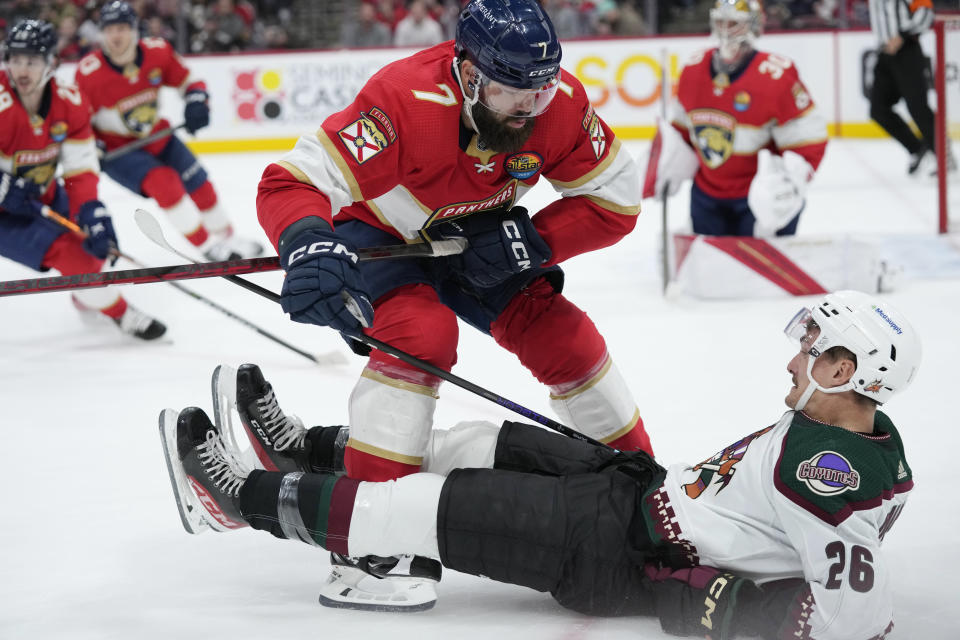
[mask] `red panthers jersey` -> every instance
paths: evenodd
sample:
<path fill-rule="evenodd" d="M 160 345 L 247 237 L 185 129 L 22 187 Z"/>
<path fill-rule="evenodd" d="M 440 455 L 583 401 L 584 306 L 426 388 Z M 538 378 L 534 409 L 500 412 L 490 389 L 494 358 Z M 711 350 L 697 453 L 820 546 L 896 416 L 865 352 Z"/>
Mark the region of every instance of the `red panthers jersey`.
<path fill-rule="evenodd" d="M 166 120 L 158 118 L 159 91 L 162 86 L 178 87 L 182 92 L 194 88 L 205 88 L 202 82 L 194 80 L 180 57 L 163 38 L 144 38 L 137 45 L 137 54 L 134 62 L 122 68 L 111 63 L 101 50 L 90 54 L 77 63 L 76 84 L 90 101 L 93 111 L 93 127 L 97 138 L 103 141 L 110 150 L 170 126 Z"/>
<path fill-rule="evenodd" d="M 82 95 L 74 86 L 59 86 L 54 78 L 49 81 L 37 115 L 31 117 L 22 104 L 6 73 L 0 73 L 0 170 L 36 183 L 43 191 L 41 199 L 45 204 L 51 204 L 55 194 L 54 186 L 58 162 L 62 165 L 64 182 L 69 200 L 70 215 L 75 215 L 81 205 L 87 201 L 96 199 L 99 174 L 99 163 L 90 122 L 89 107 Z"/>
<path fill-rule="evenodd" d="M 452 69 L 454 43 L 446 42 L 384 67 L 370 79 L 350 106 L 326 119 L 316 134 L 301 137 L 292 151 L 266 169 L 258 192 L 258 217 L 275 247 L 282 230 L 305 216 L 321 216 L 327 220 L 358 219 L 413 243 L 433 225 L 463 216 L 511 206 L 543 176 L 564 196 L 532 217 L 537 230 L 552 249 L 551 264 L 616 242 L 634 227 L 641 199 L 638 166 L 591 107 L 581 83 L 564 71 L 560 87 L 547 111 L 537 117 L 533 132 L 520 151 L 502 154 L 482 148 L 475 133 L 461 126 L 462 94 Z"/>
<path fill-rule="evenodd" d="M 750 184 L 757 171 L 757 152 L 766 147 L 775 153 L 790 150 L 800 154 L 816 169 L 824 155 L 827 139 L 826 122 L 819 114 L 792 61 L 778 55 L 757 51 L 744 69 L 732 78 L 713 71 L 711 64 L 715 49 L 699 53 L 684 67 L 679 78 L 677 100 L 671 115 L 673 124 L 699 154 L 700 164 L 694 182 L 708 195 L 718 198 L 742 198 L 747 196 Z"/>

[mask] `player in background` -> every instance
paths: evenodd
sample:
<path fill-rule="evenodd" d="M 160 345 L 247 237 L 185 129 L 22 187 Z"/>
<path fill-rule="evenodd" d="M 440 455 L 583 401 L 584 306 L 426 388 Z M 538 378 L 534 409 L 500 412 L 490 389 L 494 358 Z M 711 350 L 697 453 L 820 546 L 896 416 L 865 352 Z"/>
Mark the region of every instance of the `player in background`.
<path fill-rule="evenodd" d="M 707 235 L 764 236 L 795 234 L 806 190 L 825 152 L 827 134 L 825 121 L 817 112 L 813 101 L 791 60 L 753 48 L 762 30 L 764 15 L 759 0 L 718 0 L 710 13 L 711 31 L 719 45 L 696 56 L 683 68 L 678 82 L 677 99 L 671 106 L 672 127 L 661 121 L 658 131 L 660 153 L 649 158 L 648 185 L 652 169 L 656 171 L 654 191 L 643 195 L 674 195 L 683 181 L 693 177 L 690 208 L 694 233 Z"/>
<path fill-rule="evenodd" d="M 158 103 L 161 86 L 178 88 L 185 99 L 185 129 L 192 134 L 209 124 L 208 96 L 204 82 L 193 77 L 169 43 L 160 38 L 138 39 L 138 17 L 134 10 L 123 0 L 112 0 L 101 8 L 99 22 L 102 34 L 102 50 L 89 54 L 77 64 L 76 83 L 92 105 L 93 128 L 99 142 L 107 152 L 171 126 L 169 122 L 158 117 Z M 103 163 L 103 169 L 112 179 L 137 194 L 154 199 L 178 230 L 211 261 L 253 257 L 263 252 L 258 243 L 234 235 L 229 217 L 223 208 L 203 166 L 179 138 L 171 134 L 144 147 Z"/>
<path fill-rule="evenodd" d="M 893 628 L 892 576 L 881 544 L 901 512 L 914 482 L 900 436 L 890 417 L 876 408 L 912 383 L 921 360 L 920 339 L 902 313 L 875 297 L 852 290 L 828 294 L 793 317 L 784 332 L 800 344 L 786 368 L 793 382 L 784 400 L 789 410 L 773 424 L 753 432 L 696 465 L 676 464 L 665 470 L 643 452 L 625 453 L 583 443 L 524 424 L 472 422 L 434 433 L 425 472 L 385 483 L 360 482 L 342 475 L 311 472 L 331 465 L 336 438 L 319 434 L 342 427 L 300 428 L 300 441 L 310 443 L 297 458 L 252 444 L 281 467 L 296 461 L 296 472 L 247 470 L 201 409 L 166 410 L 162 420 L 174 489 L 188 532 L 224 531 L 248 526 L 343 553 L 390 555 L 406 551 L 438 558 L 450 569 L 550 592 L 562 605 L 592 615 L 658 615 L 665 632 L 711 638 L 760 637 L 767 639 L 879 640 Z M 253 365 L 244 365 L 238 374 L 237 410 L 269 400 L 245 385 Z"/>
<path fill-rule="evenodd" d="M 448 371 L 457 360 L 458 316 L 511 352 L 550 390 L 551 404 L 564 421 L 623 450 L 651 449 L 639 410 L 592 320 L 561 294 L 563 274 L 557 265 L 571 257 L 611 245 L 633 229 L 640 207 L 639 178 L 635 162 L 591 107 L 581 83 L 560 67 L 561 47 L 548 16 L 534 0 L 474 0 L 461 13 L 454 42 L 446 42 L 386 66 L 370 79 L 350 106 L 326 119 L 316 134 L 301 137 L 294 149 L 264 171 L 257 200 L 259 220 L 279 253 L 286 273 L 281 305 L 294 321 L 329 326 L 348 335 L 361 331 Z M 351 434 L 344 463 L 351 478 L 380 481 L 415 473 L 423 464 L 441 379 L 374 350 L 349 399 Z M 462 255 L 428 260 L 356 262 L 356 247 L 412 242 L 445 235 L 467 237 L 470 246 Z M 515 203 L 543 176 L 564 196 L 531 216 Z M 334 598 L 344 591 L 335 580 L 324 589 Z M 361 600 L 343 606 L 364 606 Z"/>
<path fill-rule="evenodd" d="M 54 269 L 65 275 L 99 272 L 118 245 L 111 218 L 98 198 L 99 167 L 88 105 L 75 87 L 59 85 L 55 78 L 57 35 L 53 26 L 45 21 L 25 20 L 13 25 L 3 45 L 3 71 L 0 75 L 0 255 L 39 271 Z M 123 332 L 148 341 L 162 336 L 167 329 L 163 324 L 134 308 L 113 288 L 77 290 L 72 298 L 80 310 L 95 310 L 114 321 Z M 89 236 L 84 240 L 42 214 L 45 206 L 77 223 Z M 58 162 L 63 172 L 63 182 L 56 179 Z"/>

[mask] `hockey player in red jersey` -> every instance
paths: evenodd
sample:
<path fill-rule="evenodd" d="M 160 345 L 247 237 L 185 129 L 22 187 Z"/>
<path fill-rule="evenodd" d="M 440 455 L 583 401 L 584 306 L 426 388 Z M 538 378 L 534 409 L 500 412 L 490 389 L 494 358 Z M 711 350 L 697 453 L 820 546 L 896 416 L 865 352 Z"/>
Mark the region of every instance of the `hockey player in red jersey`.
<path fill-rule="evenodd" d="M 683 181 L 692 177 L 691 214 L 694 233 L 708 235 L 770 236 L 795 234 L 807 186 L 826 151 L 826 121 L 818 115 L 811 97 L 789 58 L 756 50 L 753 45 L 762 30 L 763 10 L 759 0 L 718 0 L 710 13 L 711 28 L 719 46 L 696 55 L 682 70 L 671 115 L 672 125 L 659 123 L 659 155 L 651 155 L 649 172 L 656 170 L 655 189 L 644 196 L 674 194 Z"/>
<path fill-rule="evenodd" d="M 0 74 L 0 255 L 40 271 L 55 269 L 65 275 L 99 272 L 118 245 L 111 218 L 98 198 L 99 167 L 87 103 L 75 87 L 61 85 L 53 78 L 58 38 L 52 25 L 44 21 L 26 20 L 13 25 L 3 45 L 4 73 Z M 73 297 L 78 308 L 97 311 L 113 320 L 125 333 L 147 340 L 159 338 L 167 330 L 163 324 L 134 308 L 113 288 L 77 290 Z M 84 240 L 44 215 L 44 206 L 72 220 L 84 229 L 88 237 Z M 56 180 L 58 162 L 63 172 L 63 182 Z"/>
<path fill-rule="evenodd" d="M 760 637 L 766 640 L 883 640 L 892 629 L 896 575 L 883 543 L 905 506 L 914 484 L 901 437 L 891 418 L 876 407 L 910 387 L 922 358 L 920 338 L 903 313 L 875 297 L 854 290 L 828 294 L 795 316 L 784 332 L 799 343 L 784 372 L 792 379 L 784 401 L 790 409 L 774 423 L 752 432 L 696 465 L 677 463 L 664 469 L 643 452 L 626 453 L 584 443 L 521 423 L 466 422 L 432 433 L 425 472 L 384 483 L 359 482 L 342 476 L 336 457 L 345 427 L 304 428 L 278 409 L 272 389 L 254 364 L 237 370 L 237 407 L 242 419 L 249 407 L 269 407 L 271 433 L 282 423 L 290 447 L 265 451 L 256 437 L 250 441 L 282 471 L 249 470 L 201 409 L 165 410 L 161 422 L 172 483 L 183 523 L 189 532 L 233 530 L 248 526 L 344 554 L 415 553 L 438 558 L 450 569 L 548 592 L 562 605 L 588 615 L 656 615 L 666 633 L 704 638 Z M 396 568 L 383 562 L 367 566 L 373 575 L 387 575 Z M 740 355 L 752 351 L 749 338 L 739 343 Z M 757 393 L 746 392 L 746 402 L 763 402 Z M 899 550 L 906 563 L 909 546 Z"/>
<path fill-rule="evenodd" d="M 104 48 L 83 58 L 77 66 L 76 83 L 92 104 L 94 131 L 100 144 L 109 151 L 169 127 L 171 123 L 158 117 L 159 88 L 166 86 L 178 88 L 185 99 L 184 126 L 191 134 L 209 124 L 208 96 L 204 82 L 193 77 L 181 59 L 167 42 L 160 38 L 137 39 L 137 14 L 125 1 L 111 0 L 99 11 Z M 172 224 L 212 261 L 252 257 L 262 253 L 262 247 L 254 241 L 237 237 L 203 166 L 177 136 L 171 134 L 143 147 L 103 163 L 103 169 L 111 178 L 135 193 L 154 199 L 167 214 Z"/>
<path fill-rule="evenodd" d="M 560 68 L 561 47 L 549 18 L 534 0 L 475 0 L 466 6 L 459 19 L 456 41 L 443 43 L 385 67 L 368 82 L 350 106 L 326 120 L 316 134 L 302 137 L 293 150 L 265 170 L 258 194 L 258 215 L 287 272 L 281 305 L 294 321 L 329 326 L 346 334 L 361 331 L 449 371 L 457 359 L 458 317 L 489 335 L 518 358 L 550 391 L 551 403 L 563 420 L 618 448 L 651 450 L 636 404 L 592 321 L 561 294 L 563 273 L 557 265 L 571 257 L 613 244 L 634 228 L 640 200 L 638 171 L 633 159 L 591 107 L 581 83 Z M 384 481 L 417 472 L 423 461 L 441 380 L 374 350 L 350 397 L 351 439 L 345 455 L 350 477 Z M 413 242 L 446 235 L 467 237 L 470 247 L 460 256 L 418 261 L 356 262 L 356 247 Z M 543 176 L 564 196 L 532 216 L 515 203 Z"/>

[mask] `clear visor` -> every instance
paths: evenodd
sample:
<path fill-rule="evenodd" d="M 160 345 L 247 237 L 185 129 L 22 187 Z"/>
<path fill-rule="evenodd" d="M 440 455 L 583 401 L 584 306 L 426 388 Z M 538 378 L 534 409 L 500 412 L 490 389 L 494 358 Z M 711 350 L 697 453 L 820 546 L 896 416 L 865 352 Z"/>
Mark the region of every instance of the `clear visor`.
<path fill-rule="evenodd" d="M 478 72 L 480 79 L 479 101 L 486 107 L 496 113 L 508 116 L 529 118 L 539 115 L 546 111 L 553 99 L 559 87 L 559 79 L 555 77 L 541 87 L 534 89 L 519 89 L 507 86 L 487 78 Z"/>
<path fill-rule="evenodd" d="M 787 324 L 784 329 L 784 333 L 787 337 L 800 343 L 800 350 L 815 357 L 820 354 L 817 350 L 812 348 L 816 340 L 820 333 L 820 327 L 813 319 L 812 311 L 808 308 L 801 308 Z"/>

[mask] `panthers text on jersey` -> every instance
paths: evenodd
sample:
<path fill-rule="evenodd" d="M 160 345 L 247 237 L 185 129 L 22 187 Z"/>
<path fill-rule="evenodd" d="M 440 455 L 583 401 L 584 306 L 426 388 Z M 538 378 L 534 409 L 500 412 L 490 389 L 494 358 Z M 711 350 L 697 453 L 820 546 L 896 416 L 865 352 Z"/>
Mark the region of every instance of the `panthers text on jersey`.
<path fill-rule="evenodd" d="M 898 431 L 886 415 L 877 410 L 872 434 L 859 433 L 814 421 L 802 412 L 788 411 L 776 424 L 752 433 L 695 466 L 671 465 L 662 486 L 648 497 L 654 537 L 675 546 L 687 562 L 726 568 L 762 583 L 796 578 L 792 615 L 782 630 L 782 637 L 824 640 L 881 638 L 892 626 L 891 576 L 880 547 L 884 537 L 898 517 L 914 484 Z"/>
<path fill-rule="evenodd" d="M 159 95 L 161 86 L 177 87 L 183 93 L 191 89 L 205 89 L 204 83 L 193 78 L 180 57 L 165 40 L 158 38 L 145 38 L 139 41 L 135 62 L 120 68 L 107 59 L 101 50 L 85 56 L 77 65 L 76 84 L 90 101 L 93 112 L 92 122 L 95 134 L 110 150 L 170 126 L 166 120 L 158 118 Z M 159 142 L 162 148 L 165 138 Z"/>
<path fill-rule="evenodd" d="M 81 93 L 75 87 L 59 85 L 55 79 L 51 79 L 45 88 L 39 111 L 36 116 L 29 115 L 10 84 L 7 74 L 0 72 L 0 170 L 36 183 L 43 190 L 42 201 L 49 206 L 54 200 L 58 162 L 62 167 L 64 184 L 69 200 L 69 212 L 60 211 L 74 216 L 83 203 L 96 199 L 99 176 L 99 163 L 90 122 L 89 107 Z"/>
<path fill-rule="evenodd" d="M 563 71 L 560 88 L 547 111 L 537 117 L 531 137 L 517 153 L 497 153 L 480 147 L 477 136 L 460 122 L 463 98 L 452 68 L 454 53 L 453 42 L 445 42 L 387 66 L 372 77 L 349 107 L 327 118 L 315 134 L 301 137 L 294 149 L 265 171 L 258 194 L 258 216 L 274 246 L 283 230 L 298 219 L 315 214 L 333 222 L 346 218 L 358 219 L 408 241 L 416 241 L 430 226 L 466 215 L 510 207 L 543 176 L 564 196 L 532 217 L 536 228 L 553 252 L 549 264 L 615 243 L 634 227 L 641 197 L 638 170 L 631 156 L 593 110 L 579 81 Z"/>
<path fill-rule="evenodd" d="M 677 100 L 672 106 L 671 121 L 699 155 L 700 165 L 694 179 L 700 189 L 713 198 L 745 198 L 757 169 L 757 153 L 766 147 L 776 153 L 790 150 L 802 155 L 816 170 L 825 152 L 827 137 L 825 120 L 820 116 L 792 61 L 774 54 L 756 51 L 740 72 L 731 77 L 713 70 L 711 60 L 716 53 L 715 49 L 698 53 L 682 70 L 677 86 Z"/>

